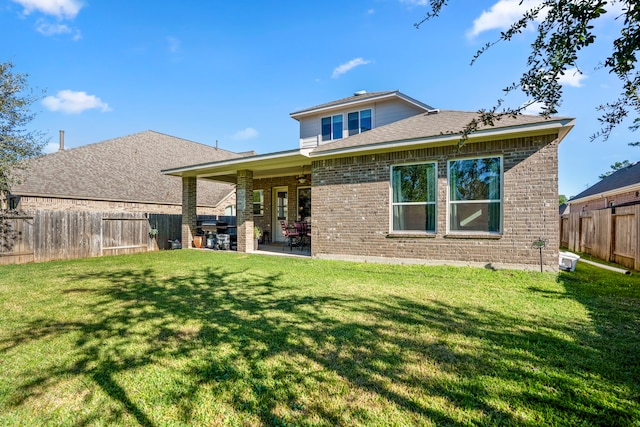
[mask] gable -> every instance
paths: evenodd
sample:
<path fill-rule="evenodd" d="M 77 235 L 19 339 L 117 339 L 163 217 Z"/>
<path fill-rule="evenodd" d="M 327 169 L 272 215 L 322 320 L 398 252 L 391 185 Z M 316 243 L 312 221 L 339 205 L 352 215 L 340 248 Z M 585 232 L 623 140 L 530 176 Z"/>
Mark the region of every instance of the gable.
<path fill-rule="evenodd" d="M 291 117 L 300 122 L 300 148 L 312 148 L 333 141 L 342 139 L 422 113 L 432 111 L 431 107 L 405 95 L 397 91 L 371 93 L 361 92 L 350 97 L 291 113 Z"/>

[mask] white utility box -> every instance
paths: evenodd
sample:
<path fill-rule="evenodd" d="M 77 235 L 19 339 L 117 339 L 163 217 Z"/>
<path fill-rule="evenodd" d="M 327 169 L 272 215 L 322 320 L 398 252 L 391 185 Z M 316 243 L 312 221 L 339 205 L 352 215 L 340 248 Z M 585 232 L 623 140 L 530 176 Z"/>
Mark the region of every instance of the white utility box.
<path fill-rule="evenodd" d="M 560 251 L 559 254 L 559 268 L 565 271 L 569 271 L 571 272 L 575 271 L 576 265 L 581 256 L 579 256 L 569 252 L 564 252 Z"/>

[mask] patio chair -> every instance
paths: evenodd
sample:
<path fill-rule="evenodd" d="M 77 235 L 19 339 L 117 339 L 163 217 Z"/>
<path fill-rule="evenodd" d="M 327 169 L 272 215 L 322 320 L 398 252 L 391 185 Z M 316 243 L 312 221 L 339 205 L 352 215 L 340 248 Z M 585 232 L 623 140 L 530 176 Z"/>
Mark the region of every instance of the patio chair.
<path fill-rule="evenodd" d="M 286 243 L 288 239 L 289 242 L 290 250 L 291 252 L 294 245 L 294 240 L 297 240 L 300 236 L 300 234 L 295 227 L 290 227 L 286 221 L 281 221 L 281 225 L 283 233 L 285 239 L 283 242 L 283 250 Z"/>

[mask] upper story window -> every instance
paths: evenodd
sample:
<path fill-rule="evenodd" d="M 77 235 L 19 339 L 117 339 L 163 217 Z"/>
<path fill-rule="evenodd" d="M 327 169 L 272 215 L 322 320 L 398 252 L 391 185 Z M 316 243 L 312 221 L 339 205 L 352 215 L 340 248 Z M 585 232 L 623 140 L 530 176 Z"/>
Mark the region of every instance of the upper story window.
<path fill-rule="evenodd" d="M 364 132 L 372 129 L 372 113 L 370 108 L 366 110 L 360 110 L 362 111 L 348 113 L 348 134 L 349 136 Z"/>
<path fill-rule="evenodd" d="M 497 233 L 501 232 L 502 208 L 502 157 L 489 157 L 449 161 L 448 171 L 449 175 L 449 232 L 490 232 Z"/>
<path fill-rule="evenodd" d="M 325 117 L 321 119 L 322 131 L 322 141 L 327 141 L 337 139 L 341 139 L 343 136 L 343 118 L 341 114 L 329 117 Z"/>
<path fill-rule="evenodd" d="M 436 232 L 436 198 L 437 168 L 436 163 L 421 163 L 415 164 L 393 166 L 391 174 L 392 200 L 392 231 L 417 231 Z"/>

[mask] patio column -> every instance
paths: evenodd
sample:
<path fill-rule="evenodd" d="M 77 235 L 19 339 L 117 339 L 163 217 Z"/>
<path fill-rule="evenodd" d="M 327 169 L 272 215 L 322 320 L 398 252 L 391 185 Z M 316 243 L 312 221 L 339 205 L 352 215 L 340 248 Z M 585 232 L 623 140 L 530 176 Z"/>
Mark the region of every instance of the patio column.
<path fill-rule="evenodd" d="M 237 208 L 236 212 L 237 218 L 237 252 L 250 252 L 254 251 L 254 246 L 253 229 L 254 225 L 253 218 L 253 171 L 249 170 L 239 170 L 237 173 L 237 179 L 236 198 Z"/>
<path fill-rule="evenodd" d="M 196 200 L 197 194 L 196 177 L 182 177 L 182 221 L 181 240 L 184 248 L 188 248 L 192 247 L 193 238 L 195 234 L 197 226 L 197 204 Z"/>

